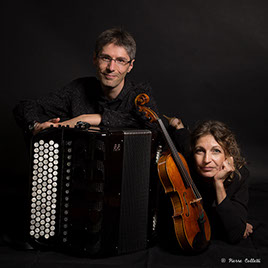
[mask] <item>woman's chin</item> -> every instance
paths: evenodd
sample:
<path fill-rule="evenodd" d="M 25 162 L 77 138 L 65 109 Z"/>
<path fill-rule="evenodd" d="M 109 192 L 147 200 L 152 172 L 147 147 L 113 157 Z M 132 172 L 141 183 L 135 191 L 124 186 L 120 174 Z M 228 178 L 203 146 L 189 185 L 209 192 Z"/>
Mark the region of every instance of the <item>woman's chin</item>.
<path fill-rule="evenodd" d="M 213 179 L 214 175 L 215 177 L 216 172 L 204 172 L 200 171 L 199 174 L 205 179 Z"/>

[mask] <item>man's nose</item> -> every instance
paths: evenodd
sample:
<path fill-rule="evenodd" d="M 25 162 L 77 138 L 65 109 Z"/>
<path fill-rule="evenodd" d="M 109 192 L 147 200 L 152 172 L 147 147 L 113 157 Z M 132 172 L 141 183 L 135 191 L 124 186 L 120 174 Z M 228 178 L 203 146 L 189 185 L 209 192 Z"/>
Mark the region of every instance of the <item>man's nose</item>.
<path fill-rule="evenodd" d="M 111 71 L 115 70 L 116 65 L 115 60 L 111 59 L 107 66 L 107 68 Z"/>

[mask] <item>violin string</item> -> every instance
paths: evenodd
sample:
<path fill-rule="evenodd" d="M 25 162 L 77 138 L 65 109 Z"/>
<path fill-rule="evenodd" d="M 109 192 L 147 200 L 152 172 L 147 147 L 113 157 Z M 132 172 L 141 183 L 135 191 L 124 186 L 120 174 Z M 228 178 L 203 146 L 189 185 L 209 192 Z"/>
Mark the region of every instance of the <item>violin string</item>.
<path fill-rule="evenodd" d="M 197 188 L 193 182 L 193 181 L 186 170 L 179 156 L 175 146 L 168 133 L 161 119 L 158 118 L 158 122 L 166 140 L 169 146 L 175 163 L 177 167 L 182 174 L 183 176 L 186 180 L 187 186 L 191 188 L 196 198 L 201 198 L 201 196 Z"/>
<path fill-rule="evenodd" d="M 190 186 L 189 184 L 189 180 L 187 174 L 187 173 L 183 167 L 182 163 L 181 165 L 181 160 L 178 155 L 177 152 L 174 147 L 176 147 L 175 146 L 172 141 L 167 131 L 164 126 L 162 121 L 159 119 L 158 121 L 163 132 L 164 132 L 164 136 L 168 144 L 171 151 L 171 153 L 174 159 L 177 166 L 187 180 L 188 185 L 186 186 Z"/>

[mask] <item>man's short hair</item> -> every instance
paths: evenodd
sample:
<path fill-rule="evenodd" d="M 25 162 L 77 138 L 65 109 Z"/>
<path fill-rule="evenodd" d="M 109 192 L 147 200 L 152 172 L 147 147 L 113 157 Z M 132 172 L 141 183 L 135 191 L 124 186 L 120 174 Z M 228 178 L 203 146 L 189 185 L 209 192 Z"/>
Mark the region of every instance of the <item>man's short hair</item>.
<path fill-rule="evenodd" d="M 131 60 L 135 58 L 136 50 L 136 43 L 134 39 L 130 33 L 120 28 L 113 28 L 106 30 L 99 35 L 96 41 L 95 48 L 95 54 L 98 55 L 104 46 L 108 44 L 115 44 L 115 45 L 124 47 L 128 54 Z"/>

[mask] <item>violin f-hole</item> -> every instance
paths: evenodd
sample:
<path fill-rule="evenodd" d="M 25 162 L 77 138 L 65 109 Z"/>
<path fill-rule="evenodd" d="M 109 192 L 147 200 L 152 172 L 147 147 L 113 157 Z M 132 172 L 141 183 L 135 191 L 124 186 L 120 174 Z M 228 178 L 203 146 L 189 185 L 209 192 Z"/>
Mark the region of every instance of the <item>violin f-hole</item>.
<path fill-rule="evenodd" d="M 190 214 L 189 209 L 188 203 L 186 199 L 186 191 L 185 193 L 184 191 L 183 196 L 187 209 L 187 213 L 185 213 L 185 214 L 188 218 Z"/>

